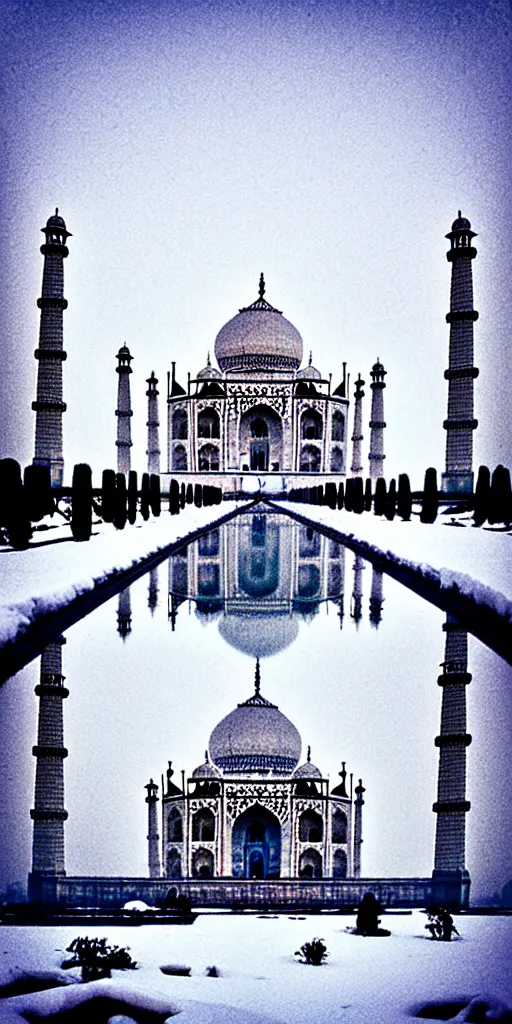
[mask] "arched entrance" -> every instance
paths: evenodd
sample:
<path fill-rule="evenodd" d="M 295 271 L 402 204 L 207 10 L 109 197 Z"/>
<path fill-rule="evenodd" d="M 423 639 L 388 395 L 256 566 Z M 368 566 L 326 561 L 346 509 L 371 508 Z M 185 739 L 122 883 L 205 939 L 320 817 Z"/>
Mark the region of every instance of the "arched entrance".
<path fill-rule="evenodd" d="M 281 852 L 281 826 L 276 816 L 259 805 L 254 805 L 238 817 L 234 823 L 232 835 L 232 850 L 233 876 L 239 878 L 278 878 L 280 874 Z"/>
<path fill-rule="evenodd" d="M 245 412 L 240 419 L 240 449 L 242 460 L 242 468 L 257 472 L 278 471 L 282 468 L 283 453 L 282 448 L 282 422 L 280 416 L 267 405 L 257 405 Z"/>

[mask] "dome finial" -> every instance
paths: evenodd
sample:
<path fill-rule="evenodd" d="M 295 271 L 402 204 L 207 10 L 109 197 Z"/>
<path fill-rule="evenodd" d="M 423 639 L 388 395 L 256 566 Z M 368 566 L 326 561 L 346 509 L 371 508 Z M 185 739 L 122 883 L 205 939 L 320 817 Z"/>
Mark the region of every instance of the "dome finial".
<path fill-rule="evenodd" d="M 258 696 L 260 695 L 260 669 L 259 656 L 256 661 L 255 678 L 255 695 Z"/>
<path fill-rule="evenodd" d="M 265 292 L 265 285 L 264 276 L 263 272 L 261 272 L 259 282 L 259 297 L 261 300 L 264 296 Z"/>
<path fill-rule="evenodd" d="M 312 350 L 310 350 L 309 358 L 309 362 L 308 365 L 311 366 L 312 364 Z"/>
<path fill-rule="evenodd" d="M 307 762 L 310 763 L 311 761 L 311 747 L 312 746 L 308 745 L 307 752 Z"/>
<path fill-rule="evenodd" d="M 461 212 L 460 208 L 458 211 L 458 218 L 460 219 L 462 215 Z"/>

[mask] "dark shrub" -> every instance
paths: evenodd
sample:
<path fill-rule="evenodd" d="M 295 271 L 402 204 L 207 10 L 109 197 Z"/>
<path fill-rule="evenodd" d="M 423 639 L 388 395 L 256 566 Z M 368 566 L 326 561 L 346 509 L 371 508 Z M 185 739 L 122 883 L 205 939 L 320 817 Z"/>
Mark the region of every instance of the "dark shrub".
<path fill-rule="evenodd" d="M 111 976 L 111 969 L 135 969 L 137 964 L 131 957 L 127 949 L 116 946 L 108 946 L 106 938 L 100 938 L 76 937 L 67 948 L 67 952 L 73 952 L 73 957 L 65 963 L 65 967 L 80 966 L 82 970 L 82 981 L 87 982 Z"/>
<path fill-rule="evenodd" d="M 325 485 L 325 504 L 332 509 L 336 509 L 337 497 L 337 488 L 335 483 L 330 482 Z"/>
<path fill-rule="evenodd" d="M 181 483 L 180 492 L 180 506 L 182 509 L 185 507 L 186 501 L 186 488 L 184 482 Z"/>
<path fill-rule="evenodd" d="M 150 479 L 148 473 L 143 473 L 141 483 L 140 506 L 141 517 L 146 521 L 149 519 L 150 513 Z"/>
<path fill-rule="evenodd" d="M 376 480 L 374 500 L 374 515 L 384 515 L 386 510 L 387 491 L 385 478 L 380 477 Z"/>
<path fill-rule="evenodd" d="M 203 506 L 203 500 L 202 485 L 197 483 L 194 486 L 194 505 L 199 508 Z"/>
<path fill-rule="evenodd" d="M 180 510 L 180 497 L 179 484 L 177 480 L 173 478 L 170 482 L 169 501 L 169 510 L 171 514 L 178 514 Z"/>
<path fill-rule="evenodd" d="M 345 483 L 345 493 L 344 506 L 347 511 L 353 511 L 353 494 L 354 482 L 353 478 L 348 478 Z"/>
<path fill-rule="evenodd" d="M 362 514 L 364 510 L 364 498 L 363 481 L 361 477 L 355 477 L 352 482 L 352 509 L 354 513 Z"/>
<path fill-rule="evenodd" d="M 186 503 L 189 504 L 193 504 L 193 487 L 192 483 L 187 484 L 186 493 Z"/>
<path fill-rule="evenodd" d="M 115 505 L 114 524 L 117 529 L 124 529 L 126 524 L 127 512 L 127 498 L 126 479 L 124 473 L 116 473 Z"/>
<path fill-rule="evenodd" d="M 390 482 L 386 500 L 385 513 L 386 518 L 391 521 L 395 517 L 397 497 L 396 486 L 396 481 L 393 477 Z"/>
<path fill-rule="evenodd" d="M 131 469 L 128 476 L 127 503 L 127 516 L 129 523 L 133 525 L 136 521 L 137 509 L 138 494 L 137 473 Z"/>
<path fill-rule="evenodd" d="M 161 497 L 160 476 L 157 474 L 150 474 L 150 505 L 152 513 L 155 517 L 160 516 L 161 510 Z"/>
<path fill-rule="evenodd" d="M 338 486 L 337 503 L 337 507 L 340 511 L 344 506 L 344 500 L 345 496 L 344 491 L 344 485 L 342 481 Z"/>
<path fill-rule="evenodd" d="M 426 523 L 434 523 L 437 517 L 438 503 L 437 474 L 435 468 L 430 468 L 426 470 L 424 484 L 422 507 L 420 515 L 421 522 Z"/>
<path fill-rule="evenodd" d="M 486 521 L 489 513 L 490 491 L 491 486 L 490 479 L 490 472 L 487 466 L 480 466 L 479 468 L 474 497 L 474 508 L 473 517 L 475 525 L 480 526 Z"/>
<path fill-rule="evenodd" d="M 26 491 L 22 482 L 20 464 L 15 460 L 7 458 L 0 461 L 0 492 L 1 522 L 4 527 L 9 542 L 13 548 L 20 549 L 26 548 L 32 535 Z"/>
<path fill-rule="evenodd" d="M 302 963 L 313 965 L 321 965 L 329 954 L 323 940 L 318 938 L 315 938 L 309 942 L 304 943 L 301 947 L 294 955 L 299 957 Z"/>
<path fill-rule="evenodd" d="M 24 486 L 26 498 L 28 515 L 31 522 L 39 521 L 47 515 L 53 515 L 55 504 L 51 489 L 51 479 L 49 467 L 40 465 L 28 465 L 24 471 Z"/>
<path fill-rule="evenodd" d="M 114 470 L 108 469 L 103 471 L 102 477 L 101 500 L 101 512 L 104 522 L 111 523 L 114 521 L 115 509 L 116 474 Z"/>
<path fill-rule="evenodd" d="M 364 507 L 365 511 L 371 511 L 372 507 L 372 482 L 370 478 L 367 478 L 365 483 L 364 502 Z"/>
<path fill-rule="evenodd" d="M 512 517 L 511 512 L 511 498 L 510 475 L 509 470 L 500 464 L 495 469 L 493 473 L 490 487 L 488 520 L 491 525 L 502 523 L 510 523 Z"/>
<path fill-rule="evenodd" d="M 398 514 L 404 521 L 408 521 L 410 518 L 412 510 L 412 499 L 409 478 L 407 474 L 400 474 L 398 480 L 398 486 L 396 510 Z"/>
<path fill-rule="evenodd" d="M 85 541 L 90 540 L 92 524 L 92 476 L 90 466 L 86 464 L 78 464 L 74 466 L 72 482 L 72 504 L 71 527 L 73 538 L 78 541 Z"/>

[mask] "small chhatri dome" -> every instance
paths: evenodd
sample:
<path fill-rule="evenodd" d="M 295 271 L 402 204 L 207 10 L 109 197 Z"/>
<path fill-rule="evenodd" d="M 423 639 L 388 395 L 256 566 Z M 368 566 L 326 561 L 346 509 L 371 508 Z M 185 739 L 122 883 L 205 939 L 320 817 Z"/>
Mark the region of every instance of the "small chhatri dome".
<path fill-rule="evenodd" d="M 459 209 L 457 219 L 453 222 L 451 231 L 465 230 L 469 230 L 471 227 L 470 221 L 466 218 L 461 216 L 461 212 Z"/>
<path fill-rule="evenodd" d="M 218 778 L 220 773 L 211 763 L 209 758 L 208 751 L 205 751 L 205 762 L 192 771 L 192 778 Z"/>
<path fill-rule="evenodd" d="M 304 368 L 300 369 L 296 374 L 297 378 L 309 380 L 321 380 L 321 372 L 316 368 L 312 364 L 312 354 L 310 351 L 310 355 L 308 365 Z"/>
<path fill-rule="evenodd" d="M 302 360 L 303 344 L 301 336 L 294 326 L 282 316 L 282 312 L 273 307 L 264 297 L 265 285 L 262 273 L 259 282 L 259 296 L 250 306 L 242 308 L 237 315 L 221 328 L 215 342 L 215 356 L 222 371 L 232 371 L 261 369 L 294 371 L 298 369 Z"/>
<path fill-rule="evenodd" d="M 307 761 L 296 769 L 294 773 L 294 778 L 311 779 L 318 778 L 322 779 L 322 775 L 320 771 L 311 761 L 311 747 L 308 745 Z"/>
<path fill-rule="evenodd" d="M 55 209 L 55 214 L 48 218 L 46 227 L 57 227 L 61 228 L 66 229 L 65 221 L 58 213 L 58 208 Z"/>
<path fill-rule="evenodd" d="M 210 359 L 210 353 L 208 352 L 207 360 L 207 364 L 203 369 L 199 371 L 197 375 L 197 379 L 217 379 L 222 378 L 222 374 L 216 368 L 212 366 Z"/>
<path fill-rule="evenodd" d="M 211 760 L 224 772 L 235 773 L 271 771 L 276 774 L 291 775 L 299 760 L 301 749 L 301 738 L 295 726 L 279 711 L 278 707 L 267 700 L 260 694 L 260 667 L 257 659 L 255 679 L 255 692 L 248 700 L 240 704 L 217 725 L 211 734 L 209 745 Z"/>

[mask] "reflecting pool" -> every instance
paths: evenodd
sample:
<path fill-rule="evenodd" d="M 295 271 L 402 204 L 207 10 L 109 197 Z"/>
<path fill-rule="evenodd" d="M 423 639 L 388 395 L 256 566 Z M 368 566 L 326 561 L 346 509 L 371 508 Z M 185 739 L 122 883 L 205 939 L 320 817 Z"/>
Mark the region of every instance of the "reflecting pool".
<path fill-rule="evenodd" d="M 349 776 L 364 783 L 362 876 L 428 876 L 432 872 L 439 751 L 433 742 L 439 731 L 442 689 L 436 684 L 445 654 L 444 614 L 337 543 L 285 516 L 259 507 L 206 534 L 71 628 L 66 635 L 62 666 L 70 696 L 64 703 L 64 741 L 70 755 L 64 760 L 67 874 L 148 875 L 146 785 L 151 777 L 160 785 L 171 759 L 176 782 L 203 763 L 208 740 L 217 723 L 253 694 L 256 659 L 260 659 L 261 693 L 293 723 L 302 738 L 302 762 L 310 746 L 312 760 L 335 788 L 343 761 Z M 512 669 L 470 636 L 469 643 L 468 730 L 474 739 L 468 750 L 467 864 L 473 881 L 472 898 L 489 898 L 510 876 L 508 853 Z M 36 730 L 39 665 L 36 661 L 2 687 L 2 770 L 7 782 L 2 878 L 24 881 L 30 866 Z"/>

